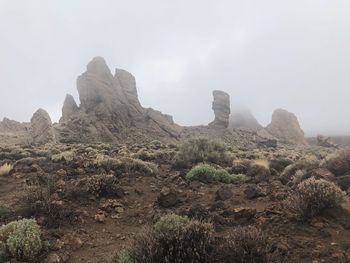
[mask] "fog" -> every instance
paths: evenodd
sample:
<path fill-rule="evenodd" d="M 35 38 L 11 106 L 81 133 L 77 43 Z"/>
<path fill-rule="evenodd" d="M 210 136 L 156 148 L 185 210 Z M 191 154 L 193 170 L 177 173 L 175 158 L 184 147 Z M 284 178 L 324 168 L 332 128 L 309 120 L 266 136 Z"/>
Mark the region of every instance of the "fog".
<path fill-rule="evenodd" d="M 35 110 L 41 107 L 47 110 L 55 122 L 59 120 L 65 94 L 70 92 L 77 100 L 76 79 L 85 69 L 87 63 L 95 56 L 103 56 L 112 70 L 117 67 L 126 69 L 136 77 L 140 101 L 145 108 L 149 106 L 174 116 L 176 122 L 183 125 L 208 124 L 213 118 L 211 107 L 213 89 L 220 89 L 230 93 L 232 106 L 243 106 L 249 108 L 262 125 L 268 124 L 274 109 L 283 108 L 295 113 L 307 135 L 322 133 L 330 135 L 350 135 L 350 107 L 348 102 L 350 95 L 350 0 L 295 0 L 291 1 L 271 0 L 240 1 L 236 0 L 179 0 L 175 1 L 159 0 L 138 1 L 100 0 L 33 0 L 29 1 L 11 0 L 0 0 L 0 118 L 7 117 L 21 121 L 28 121 Z"/>

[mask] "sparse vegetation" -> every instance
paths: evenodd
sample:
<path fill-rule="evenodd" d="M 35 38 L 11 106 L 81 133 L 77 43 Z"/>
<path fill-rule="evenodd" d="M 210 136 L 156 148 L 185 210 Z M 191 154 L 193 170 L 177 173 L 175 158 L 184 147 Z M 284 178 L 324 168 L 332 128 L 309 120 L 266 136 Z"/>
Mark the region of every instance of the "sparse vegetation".
<path fill-rule="evenodd" d="M 5 204 L 1 202 L 0 203 L 0 220 L 4 220 L 8 218 L 11 212 L 9 205 Z"/>
<path fill-rule="evenodd" d="M 0 254 L 3 258 L 7 259 L 5 262 L 11 257 L 15 258 L 20 261 L 32 262 L 36 262 L 38 260 L 38 256 L 42 253 L 45 248 L 45 243 L 42 237 L 42 233 L 40 228 L 36 221 L 32 219 L 24 219 L 12 222 L 0 228 Z"/>
<path fill-rule="evenodd" d="M 229 184 L 230 183 L 235 183 L 242 182 L 246 180 L 246 176 L 241 174 L 239 175 L 233 175 L 229 174 L 227 170 L 221 168 L 217 168 L 209 164 L 200 164 L 194 167 L 187 173 L 186 178 L 190 180 L 197 180 L 205 183 L 209 183 L 217 181 L 217 182 L 221 182 Z"/>
<path fill-rule="evenodd" d="M 323 210 L 331 208 L 340 206 L 343 199 L 344 193 L 340 189 L 340 188 L 333 183 L 322 179 L 317 180 L 312 177 L 302 182 L 298 185 L 296 190 L 294 194 L 287 201 L 287 208 L 300 220 L 306 220 L 314 217 L 320 214 Z"/>
<path fill-rule="evenodd" d="M 350 150 L 341 150 L 336 153 L 329 156 L 328 156 L 324 162 L 324 166 L 329 170 L 335 175 L 338 176 L 345 175 L 350 173 Z"/>
<path fill-rule="evenodd" d="M 117 255 L 115 262 L 120 263 L 125 259 L 129 260 L 124 262 L 152 263 L 165 262 L 163 263 L 182 262 L 211 262 L 211 251 L 214 240 L 213 237 L 213 227 L 210 223 L 205 223 L 195 220 L 189 220 L 188 222 L 173 228 L 160 228 L 162 231 L 155 231 L 151 228 L 145 230 L 134 239 L 131 246 L 127 250 L 123 250 L 121 254 Z"/>
<path fill-rule="evenodd" d="M 117 178 L 113 175 L 108 175 L 102 174 L 104 175 L 97 175 L 93 176 L 87 180 L 87 187 L 89 192 L 94 195 L 98 197 L 119 197 L 121 193 L 120 194 L 121 189 L 118 185 Z"/>
<path fill-rule="evenodd" d="M 222 141 L 216 140 L 212 140 L 205 138 L 198 138 L 194 139 L 190 139 L 186 141 L 180 146 L 178 154 L 175 157 L 175 162 L 176 166 L 183 167 L 187 167 L 195 164 L 204 162 L 218 164 L 228 164 L 232 161 L 232 157 L 228 151 L 226 146 Z"/>
<path fill-rule="evenodd" d="M 233 262 L 236 263 L 258 263 L 283 262 L 280 256 L 271 252 L 271 244 L 270 244 L 266 234 L 259 229 L 255 227 L 236 227 L 232 232 L 225 242 L 221 246 L 219 255 L 220 259 L 218 262 L 229 263 Z"/>
<path fill-rule="evenodd" d="M 13 168 L 13 165 L 5 163 L 5 165 L 4 163 L 1 167 L 0 165 L 0 176 L 5 176 L 9 174 Z"/>
<path fill-rule="evenodd" d="M 169 214 L 159 219 L 155 225 L 154 226 L 154 231 L 157 233 L 166 233 L 170 231 L 174 231 L 188 223 L 189 221 L 188 217 L 184 216 L 180 216 L 175 214 Z"/>

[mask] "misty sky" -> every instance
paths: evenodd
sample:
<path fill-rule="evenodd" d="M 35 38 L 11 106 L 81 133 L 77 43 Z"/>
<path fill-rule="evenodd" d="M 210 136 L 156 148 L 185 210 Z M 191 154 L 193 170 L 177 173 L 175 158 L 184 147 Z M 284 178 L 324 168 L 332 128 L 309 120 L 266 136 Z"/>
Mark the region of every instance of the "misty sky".
<path fill-rule="evenodd" d="M 172 115 L 177 123 L 187 125 L 208 124 L 213 118 L 211 107 L 213 89 L 221 89 L 231 94 L 231 106 L 247 106 L 264 126 L 269 123 L 273 110 L 282 107 L 297 114 L 303 128 L 308 135 L 317 133 L 350 135 L 350 0 L 291 0 L 287 1 L 273 0 L 175 0 L 126 0 L 0 0 L 0 118 L 7 117 L 21 121 L 28 121 L 35 110 L 41 107 L 47 110 L 54 121 L 58 121 L 65 94 L 70 93 L 78 100 L 76 88 L 76 77 L 85 71 L 86 65 L 94 56 L 104 56 L 113 73 L 116 67 L 126 69 L 135 75 L 140 99 L 143 106 L 155 108 Z"/>

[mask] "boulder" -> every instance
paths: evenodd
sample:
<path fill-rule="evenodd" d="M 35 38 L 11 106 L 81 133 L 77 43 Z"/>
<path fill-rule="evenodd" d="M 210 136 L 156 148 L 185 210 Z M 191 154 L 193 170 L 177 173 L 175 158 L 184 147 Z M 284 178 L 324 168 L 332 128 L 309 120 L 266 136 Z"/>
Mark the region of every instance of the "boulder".
<path fill-rule="evenodd" d="M 78 107 L 72 95 L 68 94 L 66 96 L 62 110 L 62 116 L 60 120 L 60 122 L 63 122 L 69 120 L 72 116 L 72 115 L 78 111 Z"/>
<path fill-rule="evenodd" d="M 56 141 L 51 119 L 48 113 L 44 110 L 42 109 L 38 109 L 33 115 L 31 119 L 31 134 L 33 141 L 34 144 L 36 144 L 55 143 Z"/>
<path fill-rule="evenodd" d="M 230 108 L 230 95 L 225 92 L 218 90 L 214 90 L 213 93 L 214 100 L 212 106 L 213 112 L 214 110 L 215 117 L 214 121 L 209 124 L 209 126 L 227 128 L 229 124 Z"/>
<path fill-rule="evenodd" d="M 299 124 L 297 117 L 292 113 L 282 109 L 278 109 L 274 111 L 272 116 L 272 120 L 270 124 L 265 128 L 270 134 L 278 139 L 283 142 L 295 145 L 306 146 L 307 143 L 304 137 L 304 133 Z"/>
<path fill-rule="evenodd" d="M 332 142 L 330 137 L 326 137 L 321 135 L 318 135 L 317 138 L 317 146 L 320 146 L 330 148 L 337 148 L 340 147 L 336 144 Z"/>

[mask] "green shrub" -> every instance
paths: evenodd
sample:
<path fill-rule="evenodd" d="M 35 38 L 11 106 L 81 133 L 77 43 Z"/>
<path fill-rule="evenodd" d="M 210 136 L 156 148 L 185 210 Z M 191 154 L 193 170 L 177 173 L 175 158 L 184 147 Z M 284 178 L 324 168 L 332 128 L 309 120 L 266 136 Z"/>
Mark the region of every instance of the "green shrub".
<path fill-rule="evenodd" d="M 55 154 L 51 156 L 51 160 L 54 162 L 70 162 L 74 160 L 76 156 L 75 152 L 73 151 L 65 151 L 58 154 Z"/>
<path fill-rule="evenodd" d="M 35 220 L 31 219 L 24 219 L 12 222 L 0 228 L 0 242 L 1 240 L 0 248 L 2 248 L 3 257 L 13 257 L 20 261 L 34 262 L 37 258 L 43 251 L 45 247 L 45 243 L 42 238 L 41 230 L 39 226 Z"/>
<path fill-rule="evenodd" d="M 116 256 L 113 261 L 115 263 L 137 263 L 137 261 L 132 257 L 130 252 L 126 249 L 122 250 L 116 255 Z"/>
<path fill-rule="evenodd" d="M 145 175 L 153 175 L 157 173 L 158 169 L 156 164 L 150 162 L 146 162 L 139 159 L 127 158 L 121 158 L 116 168 L 116 169 L 122 172 L 131 173 L 137 173 Z"/>
<path fill-rule="evenodd" d="M 303 181 L 298 185 L 296 190 L 293 196 L 289 197 L 286 203 L 287 208 L 300 220 L 306 220 L 312 218 L 316 216 L 326 209 L 340 206 L 342 202 L 345 193 L 340 190 L 340 188 L 333 183 L 322 179 L 317 180 L 313 177 Z"/>
<path fill-rule="evenodd" d="M 187 167 L 197 163 L 205 162 L 219 164 L 229 164 L 232 160 L 231 156 L 227 149 L 226 145 L 222 141 L 216 140 L 212 140 L 205 138 L 196 138 L 194 139 L 190 139 L 186 141 L 180 146 L 179 151 L 175 157 L 175 165 L 181 167 Z"/>
<path fill-rule="evenodd" d="M 154 231 L 157 233 L 166 233 L 170 231 L 174 231 L 188 223 L 189 221 L 188 217 L 185 216 L 185 217 L 174 214 L 169 214 L 159 219 L 155 225 L 154 226 Z"/>
<path fill-rule="evenodd" d="M 0 220 L 4 220 L 8 218 L 10 215 L 11 211 L 9 206 L 1 202 L 0 203 Z"/>
<path fill-rule="evenodd" d="M 217 168 L 211 165 L 207 164 L 200 164 L 194 167 L 187 173 L 186 178 L 190 180 L 196 180 L 200 181 L 204 183 L 208 183 L 215 182 L 215 181 L 229 184 L 230 183 L 238 183 L 246 180 L 246 176 L 244 175 L 233 175 L 229 174 L 226 170 L 221 168 Z"/>

